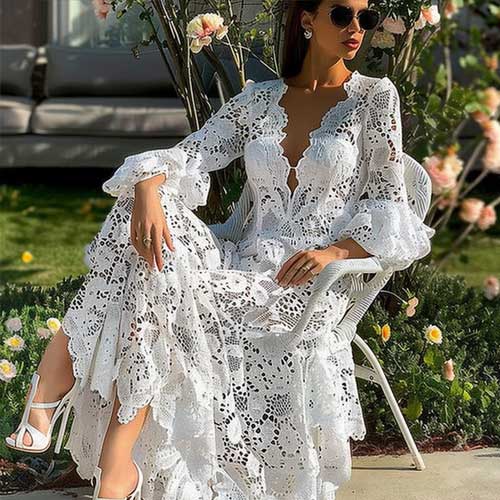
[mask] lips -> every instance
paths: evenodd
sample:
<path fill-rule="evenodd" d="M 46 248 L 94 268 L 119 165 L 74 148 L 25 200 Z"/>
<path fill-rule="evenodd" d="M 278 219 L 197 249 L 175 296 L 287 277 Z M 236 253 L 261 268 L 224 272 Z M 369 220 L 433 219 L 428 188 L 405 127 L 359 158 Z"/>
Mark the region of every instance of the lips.
<path fill-rule="evenodd" d="M 358 40 L 354 39 L 349 39 L 341 43 L 343 43 L 343 44 L 350 48 L 355 48 L 359 47 L 360 43 Z"/>

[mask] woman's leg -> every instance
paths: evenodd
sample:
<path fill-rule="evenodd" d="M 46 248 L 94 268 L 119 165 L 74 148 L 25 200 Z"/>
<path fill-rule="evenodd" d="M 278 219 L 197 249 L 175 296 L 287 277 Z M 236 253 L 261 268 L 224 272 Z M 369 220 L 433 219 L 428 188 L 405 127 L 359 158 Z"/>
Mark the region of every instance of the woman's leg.
<path fill-rule="evenodd" d="M 148 405 L 138 410 L 136 417 L 126 424 L 120 424 L 117 418 L 117 413 L 119 405 L 119 399 L 115 397 L 111 419 L 104 439 L 98 466 L 102 469 L 100 490 L 97 496 L 108 498 L 124 498 L 135 489 L 138 479 L 138 474 L 132 459 L 132 449 L 139 435 L 146 417 L 150 408 Z"/>
<path fill-rule="evenodd" d="M 32 402 L 51 402 L 59 399 L 70 390 L 74 382 L 74 377 L 72 367 L 72 361 L 68 349 L 68 339 L 61 327 L 57 333 L 53 336 L 44 353 L 36 371 L 40 376 L 37 391 Z M 34 408 L 30 411 L 28 422 L 43 433 L 47 433 L 49 426 L 51 417 L 56 408 Z M 28 446 L 32 444 L 32 438 L 30 432 L 26 431 L 23 437 L 23 443 Z M 12 432 L 11 436 L 14 440 L 17 434 Z M 27 401 L 29 390 L 25 396 L 25 401 Z"/>

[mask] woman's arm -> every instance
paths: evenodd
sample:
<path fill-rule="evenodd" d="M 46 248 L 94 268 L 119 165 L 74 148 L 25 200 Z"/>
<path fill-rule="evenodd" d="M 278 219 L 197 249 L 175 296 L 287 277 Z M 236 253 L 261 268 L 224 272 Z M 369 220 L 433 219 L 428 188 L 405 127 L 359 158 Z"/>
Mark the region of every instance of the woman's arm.
<path fill-rule="evenodd" d="M 200 129 L 191 133 L 173 147 L 148 151 L 126 157 L 124 161 L 111 178 L 104 182 L 102 189 L 114 197 L 124 193 L 132 195 L 136 187 L 142 190 L 146 190 L 153 186 L 155 188 L 164 183 L 177 192 L 187 205 L 193 209 L 200 205 L 206 204 L 210 183 L 208 172 L 226 167 L 234 159 L 243 155 L 245 144 L 250 134 L 251 124 L 249 119 L 255 83 L 250 81 L 242 91 L 223 104 L 216 113 L 211 116 Z"/>
<path fill-rule="evenodd" d="M 404 176 L 404 162 L 402 144 L 402 129 L 399 92 L 389 77 L 383 77 L 370 89 L 362 135 L 361 161 L 362 173 L 366 180 L 360 196 L 352 206 L 352 217 L 338 235 L 339 242 L 334 244 L 352 251 L 349 258 L 366 257 L 372 255 L 377 257 L 385 269 L 401 270 L 407 267 L 414 261 L 427 255 L 431 249 L 430 239 L 435 233 L 434 229 L 424 224 L 409 205 Z"/>

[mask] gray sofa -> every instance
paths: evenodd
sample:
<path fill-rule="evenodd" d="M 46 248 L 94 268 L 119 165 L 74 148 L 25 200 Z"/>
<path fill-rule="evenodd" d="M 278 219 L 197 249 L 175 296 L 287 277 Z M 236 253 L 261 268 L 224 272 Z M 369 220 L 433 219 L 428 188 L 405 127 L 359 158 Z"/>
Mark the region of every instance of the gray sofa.
<path fill-rule="evenodd" d="M 27 45 L 0 46 L 0 167 L 117 167 L 125 156 L 146 150 L 170 147 L 191 132 L 182 100 L 177 97 L 166 67 L 162 61 L 157 49 L 151 46 L 142 49 L 139 59 L 135 59 L 129 49 L 96 49 L 67 47 L 48 45 L 38 48 Z M 220 102 L 213 72 L 201 53 L 195 56 L 200 64 L 202 77 L 213 106 L 218 109 Z M 247 65 L 248 77 L 256 81 L 276 77 L 255 59 L 251 59 Z M 34 93 L 33 72 L 36 63 L 45 69 L 38 94 Z"/>

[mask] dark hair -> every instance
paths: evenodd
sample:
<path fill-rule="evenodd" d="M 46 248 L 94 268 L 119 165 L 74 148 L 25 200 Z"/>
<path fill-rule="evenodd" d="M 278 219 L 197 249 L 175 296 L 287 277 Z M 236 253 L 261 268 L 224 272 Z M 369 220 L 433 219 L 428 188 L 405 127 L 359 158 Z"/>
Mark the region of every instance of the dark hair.
<path fill-rule="evenodd" d="M 306 54 L 308 49 L 309 40 L 304 37 L 304 31 L 301 25 L 301 11 L 305 10 L 311 13 L 315 13 L 323 0 L 284 0 L 283 3 L 284 12 L 286 16 L 286 21 L 284 33 L 284 44 L 282 62 L 281 76 L 285 78 L 289 78 L 297 75 L 300 71 Z"/>

